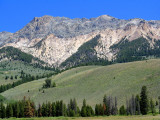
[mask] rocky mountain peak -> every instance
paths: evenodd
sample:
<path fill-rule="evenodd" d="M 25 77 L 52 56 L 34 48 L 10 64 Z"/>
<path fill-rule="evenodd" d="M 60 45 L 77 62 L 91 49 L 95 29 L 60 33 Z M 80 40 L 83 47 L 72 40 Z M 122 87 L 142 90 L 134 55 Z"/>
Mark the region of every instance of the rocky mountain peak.
<path fill-rule="evenodd" d="M 134 18 L 135 19 L 130 19 L 128 22 L 128 24 L 140 25 L 138 24 L 142 23 L 146 21 L 144 19 Z"/>
<path fill-rule="evenodd" d="M 109 20 L 114 19 L 114 17 L 107 15 L 102 15 L 96 18 L 98 19 Z"/>
<path fill-rule="evenodd" d="M 25 27 L 13 34 L 11 33 L 0 33 L 0 44 L 7 46 L 13 46 L 18 48 L 25 52 L 29 53 L 38 58 L 46 62 L 51 65 L 59 66 L 63 62 L 75 53 L 77 52 L 80 46 L 94 38 L 97 34 L 101 36 L 97 41 L 98 44 L 93 48 L 96 52 L 96 56 L 101 59 L 113 60 L 115 54 L 110 50 L 110 46 L 120 42 L 121 40 L 125 38 L 130 41 L 132 41 L 141 37 L 142 37 L 148 40 L 152 46 L 153 46 L 155 40 L 160 40 L 160 21 L 147 21 L 142 19 L 136 18 L 128 20 L 124 20 L 115 18 L 108 15 L 103 15 L 96 18 L 89 18 L 91 19 L 83 18 L 76 18 L 72 19 L 65 17 L 54 17 L 46 15 L 41 17 L 36 17 L 29 23 Z M 151 38 L 150 42 L 148 38 Z"/>

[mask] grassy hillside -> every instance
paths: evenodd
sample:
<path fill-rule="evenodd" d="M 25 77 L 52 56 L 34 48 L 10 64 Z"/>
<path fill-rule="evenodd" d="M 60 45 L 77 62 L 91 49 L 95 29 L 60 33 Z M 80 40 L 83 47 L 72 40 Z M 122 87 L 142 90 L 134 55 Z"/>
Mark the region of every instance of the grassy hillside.
<path fill-rule="evenodd" d="M 7 91 L 1 94 L 8 99 L 12 99 L 16 100 L 21 99 L 25 96 L 29 97 L 34 100 L 37 104 L 42 102 L 49 101 L 64 100 L 67 104 L 70 98 L 76 98 L 80 106 L 84 97 L 87 101 L 87 103 L 93 106 L 94 105 L 101 102 L 105 93 L 107 95 L 117 96 L 120 106 L 121 102 L 125 104 L 125 99 L 131 97 L 132 94 L 136 95 L 136 94 L 140 93 L 141 87 L 144 85 L 146 85 L 149 91 L 149 95 L 155 98 L 160 95 L 160 59 L 154 59 L 152 60 L 145 61 L 141 61 L 126 63 L 117 64 L 106 66 L 90 66 L 80 67 L 69 70 L 57 75 L 52 77 L 52 81 L 56 82 L 57 87 L 53 88 L 45 89 L 45 93 L 42 93 L 42 91 L 39 91 L 43 84 L 45 79 L 38 80 L 23 84 Z"/>
<path fill-rule="evenodd" d="M 48 70 L 44 70 L 33 66 L 27 63 L 21 61 L 13 60 L 8 60 L 0 62 L 0 85 L 5 84 L 16 82 L 16 81 L 21 80 L 20 75 L 21 71 L 23 70 L 24 73 L 36 76 L 38 75 L 41 76 L 44 74 L 46 74 L 52 72 Z M 6 80 L 6 75 L 9 78 L 7 79 Z M 11 79 L 11 76 L 13 76 L 13 79 Z M 14 77 L 17 76 L 17 79 Z"/>

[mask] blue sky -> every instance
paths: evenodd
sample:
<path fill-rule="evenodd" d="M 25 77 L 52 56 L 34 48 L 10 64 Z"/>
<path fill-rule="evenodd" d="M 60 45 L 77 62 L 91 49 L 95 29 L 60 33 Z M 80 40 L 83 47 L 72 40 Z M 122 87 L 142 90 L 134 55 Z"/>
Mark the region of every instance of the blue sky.
<path fill-rule="evenodd" d="M 117 18 L 122 19 L 140 18 L 148 20 L 160 20 L 160 0 L 0 0 L 0 32 L 2 31 L 15 32 L 22 28 L 35 17 L 40 17 L 44 15 L 58 16 L 63 17 L 61 16 L 72 18 L 84 18 L 82 17 L 90 18 L 95 17 L 106 14 Z"/>

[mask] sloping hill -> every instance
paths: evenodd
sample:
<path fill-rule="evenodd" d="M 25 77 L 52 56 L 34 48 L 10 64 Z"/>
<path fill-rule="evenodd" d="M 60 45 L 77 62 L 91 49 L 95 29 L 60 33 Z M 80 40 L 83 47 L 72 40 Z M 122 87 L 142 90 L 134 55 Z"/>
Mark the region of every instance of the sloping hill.
<path fill-rule="evenodd" d="M 28 63 L 22 61 L 16 60 L 3 60 L 5 61 L 1 61 L 0 64 L 0 85 L 2 85 L 15 82 L 20 80 L 23 78 L 20 78 L 21 74 L 21 70 L 22 71 L 26 74 L 31 75 L 36 77 L 38 74 L 38 76 L 42 76 L 46 74 L 53 73 L 53 71 L 42 69 L 38 67 L 36 67 Z"/>
<path fill-rule="evenodd" d="M 16 100 L 21 99 L 25 96 L 29 97 L 34 100 L 37 104 L 43 102 L 50 101 L 63 100 L 68 103 L 70 98 L 76 98 L 80 106 L 84 97 L 89 104 L 93 106 L 97 103 L 101 102 L 105 93 L 107 95 L 117 96 L 120 105 L 121 103 L 125 103 L 126 98 L 129 98 L 132 94 L 136 95 L 140 92 L 142 85 L 146 85 L 149 91 L 149 95 L 155 98 L 160 95 L 160 69 L 160 59 L 154 59 L 146 61 L 141 61 L 126 63 L 117 64 L 106 66 L 88 66 L 75 68 L 64 72 L 52 77 L 52 81 L 56 81 L 57 87 L 53 88 L 45 89 L 45 92 L 39 91 L 43 84 L 45 79 L 38 80 L 23 84 L 7 91 L 1 94 L 8 99 L 12 99 Z"/>
<path fill-rule="evenodd" d="M 48 65 L 48 64 L 41 60 L 33 56 L 32 55 L 21 51 L 20 49 L 12 47 L 13 46 L 6 46 L 8 47 L 4 47 L 0 49 L 0 62 L 4 60 L 14 60 L 21 61 L 26 63 L 31 64 L 37 67 L 43 67 Z"/>

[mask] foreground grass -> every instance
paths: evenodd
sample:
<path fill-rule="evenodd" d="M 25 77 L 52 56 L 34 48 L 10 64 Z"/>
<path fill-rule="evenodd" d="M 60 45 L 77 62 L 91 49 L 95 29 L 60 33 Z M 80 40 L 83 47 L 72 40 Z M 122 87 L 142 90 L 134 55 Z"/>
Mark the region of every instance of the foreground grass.
<path fill-rule="evenodd" d="M 4 120 L 160 120 L 160 115 L 156 116 L 112 116 L 106 117 L 108 116 L 104 117 L 52 117 L 38 118 L 19 118 L 15 119 L 17 118 L 3 119 Z"/>
<path fill-rule="evenodd" d="M 37 105 L 43 102 L 50 101 L 63 100 L 67 104 L 71 98 L 76 98 L 78 105 L 81 106 L 84 98 L 86 99 L 88 104 L 94 107 L 96 103 L 101 103 L 104 95 L 105 94 L 108 96 L 112 95 L 113 97 L 116 96 L 118 100 L 118 105 L 125 104 L 126 102 L 126 98 L 130 98 L 133 94 L 135 95 L 140 93 L 141 88 L 143 85 L 147 86 L 149 92 L 149 96 L 150 96 L 156 100 L 159 95 L 160 97 L 160 68 L 160 59 L 154 59 L 146 61 L 141 61 L 126 63 L 117 64 L 106 66 L 85 66 L 72 69 L 59 74 L 51 78 L 57 85 L 58 87 L 45 89 L 45 92 L 39 91 L 41 89 L 45 79 L 38 80 L 23 84 L 12 89 L 6 91 L 1 94 L 9 100 L 18 100 L 23 99 L 24 96 L 30 97 Z"/>

